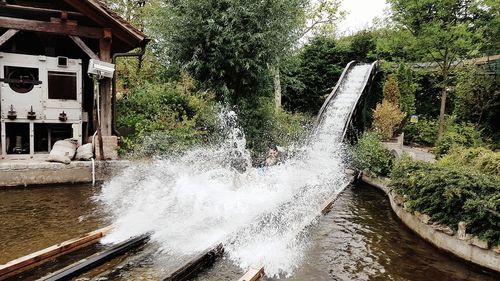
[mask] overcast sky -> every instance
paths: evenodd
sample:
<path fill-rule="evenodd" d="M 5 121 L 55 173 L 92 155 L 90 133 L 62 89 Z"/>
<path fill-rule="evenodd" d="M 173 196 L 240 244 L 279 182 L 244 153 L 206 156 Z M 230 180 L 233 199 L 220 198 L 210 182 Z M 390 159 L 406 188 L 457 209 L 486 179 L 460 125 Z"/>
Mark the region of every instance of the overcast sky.
<path fill-rule="evenodd" d="M 382 17 L 384 14 L 384 10 L 387 6 L 386 1 L 384 0 L 342 0 L 341 9 L 347 12 L 347 15 L 345 16 L 345 20 L 341 22 L 338 26 L 340 34 L 347 33 L 355 32 L 360 30 L 371 25 L 372 22 L 375 17 Z"/>

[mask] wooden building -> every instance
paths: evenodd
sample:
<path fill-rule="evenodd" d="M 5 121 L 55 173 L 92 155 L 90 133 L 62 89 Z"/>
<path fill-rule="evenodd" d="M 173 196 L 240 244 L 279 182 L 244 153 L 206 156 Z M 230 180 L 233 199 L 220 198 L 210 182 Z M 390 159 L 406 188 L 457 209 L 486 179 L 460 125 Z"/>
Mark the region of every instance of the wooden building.
<path fill-rule="evenodd" d="M 87 75 L 90 61 L 112 63 L 120 56 L 142 55 L 148 40 L 145 35 L 107 7 L 103 0 L 0 0 L 0 71 L 1 153 L 2 159 L 23 159 L 30 158 L 41 159 L 48 154 L 55 141 L 67 138 L 75 138 L 81 143 L 87 143 L 98 130 L 102 137 L 96 153 L 107 158 L 116 158 L 116 138 L 114 104 L 116 100 L 113 87 L 115 77 L 96 80 Z M 135 49 L 140 50 L 135 53 L 126 53 Z"/>

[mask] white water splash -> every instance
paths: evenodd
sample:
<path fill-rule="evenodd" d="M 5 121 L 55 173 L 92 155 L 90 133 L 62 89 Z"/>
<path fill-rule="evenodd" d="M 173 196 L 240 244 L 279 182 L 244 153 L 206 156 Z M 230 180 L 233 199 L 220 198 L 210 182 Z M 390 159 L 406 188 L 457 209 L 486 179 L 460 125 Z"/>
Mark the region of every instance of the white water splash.
<path fill-rule="evenodd" d="M 245 149 L 245 136 L 235 125 L 236 121 L 234 111 L 224 116 L 227 133 L 227 139 L 220 145 L 194 149 L 177 158 L 158 159 L 129 168 L 105 184 L 99 198 L 109 209 L 115 219 L 113 232 L 105 238 L 103 242 L 117 242 L 135 235 L 150 232 L 153 240 L 159 244 L 164 252 L 173 255 L 191 255 L 222 241 L 230 259 L 245 270 L 248 266 L 265 265 L 268 276 L 289 275 L 302 262 L 304 250 L 307 245 L 306 228 L 317 220 L 322 205 L 327 198 L 339 192 L 345 181 L 343 149 L 340 139 L 347 118 L 358 97 L 369 66 L 355 66 L 348 74 L 339 95 L 331 102 L 318 129 L 301 152 L 289 158 L 284 163 L 264 169 L 251 168 L 249 154 Z"/>

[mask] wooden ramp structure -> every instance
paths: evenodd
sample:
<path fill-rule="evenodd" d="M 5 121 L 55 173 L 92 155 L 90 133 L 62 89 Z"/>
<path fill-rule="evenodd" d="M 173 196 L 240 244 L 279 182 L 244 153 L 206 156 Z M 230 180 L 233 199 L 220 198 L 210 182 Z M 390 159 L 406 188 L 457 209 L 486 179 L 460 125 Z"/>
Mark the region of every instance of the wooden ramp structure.
<path fill-rule="evenodd" d="M 86 247 L 96 243 L 103 237 L 111 231 L 112 226 L 108 226 L 103 228 L 93 231 L 76 238 L 71 239 L 44 249 L 11 261 L 3 265 L 0 265 L 0 280 L 5 280 L 5 279 L 26 271 L 50 261 L 58 257 L 75 251 L 84 247 Z"/>

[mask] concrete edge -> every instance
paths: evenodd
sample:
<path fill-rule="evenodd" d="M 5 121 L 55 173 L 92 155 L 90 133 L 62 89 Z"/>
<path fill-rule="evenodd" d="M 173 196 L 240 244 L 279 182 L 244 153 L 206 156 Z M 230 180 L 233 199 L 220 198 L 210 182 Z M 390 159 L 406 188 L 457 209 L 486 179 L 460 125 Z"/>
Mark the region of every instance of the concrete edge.
<path fill-rule="evenodd" d="M 88 183 L 92 182 L 92 161 L 74 161 L 69 164 L 46 162 L 24 162 L 0 163 L 0 190 L 17 187 L 40 186 L 54 184 Z M 120 161 L 95 161 L 95 177 L 97 182 L 101 182 L 106 180 L 117 174 L 124 169 L 132 164 L 130 161 L 118 160 Z"/>
<path fill-rule="evenodd" d="M 375 187 L 383 191 L 388 196 L 393 211 L 405 225 L 422 238 L 440 249 L 453 254 L 462 259 L 500 273 L 500 254 L 491 249 L 484 249 L 472 244 L 473 239 L 462 240 L 458 238 L 456 234 L 454 235 L 447 234 L 442 231 L 443 227 L 434 227 L 425 223 L 415 215 L 407 211 L 403 207 L 403 198 L 399 195 L 391 191 L 389 187 L 390 180 L 387 178 L 374 178 L 363 174 L 361 180 L 365 183 Z"/>

